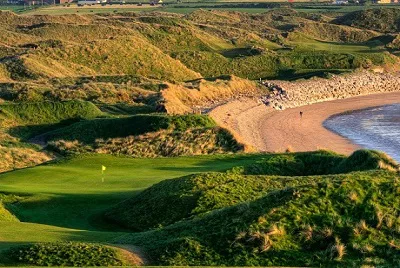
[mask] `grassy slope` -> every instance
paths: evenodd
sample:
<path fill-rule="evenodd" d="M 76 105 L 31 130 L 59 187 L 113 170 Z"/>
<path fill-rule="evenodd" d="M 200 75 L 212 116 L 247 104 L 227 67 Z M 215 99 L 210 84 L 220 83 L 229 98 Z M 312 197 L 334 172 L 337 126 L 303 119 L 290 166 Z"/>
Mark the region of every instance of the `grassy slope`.
<path fill-rule="evenodd" d="M 352 26 L 365 29 L 374 30 L 382 32 L 397 32 L 400 30 L 400 26 L 398 22 L 400 18 L 400 9 L 396 8 L 386 8 L 384 9 L 369 9 L 355 12 L 347 14 L 339 18 L 334 21 L 335 23 L 340 24 Z"/>
<path fill-rule="evenodd" d="M 79 153 L 92 152 L 104 154 L 123 155 L 134 157 L 169 157 L 189 155 L 220 154 L 225 153 L 240 152 L 244 151 L 245 146 L 237 141 L 230 132 L 219 127 L 210 127 L 208 128 L 193 128 L 182 131 L 167 130 L 145 133 L 141 135 L 133 135 L 125 137 L 102 139 L 97 139 L 91 144 L 87 144 L 77 140 L 73 141 L 58 140 L 50 142 L 48 148 L 64 155 Z"/>
<path fill-rule="evenodd" d="M 316 179 L 312 177 L 308 179 L 295 177 L 296 176 L 307 176 L 342 173 L 354 171 L 377 169 L 381 168 L 396 169 L 396 164 L 385 156 L 373 151 L 359 150 L 347 158 L 341 155 L 323 151 L 311 153 L 278 154 L 267 155 L 249 166 L 237 167 L 227 173 L 205 173 L 162 182 L 123 202 L 116 207 L 109 210 L 106 215 L 108 219 L 125 227 L 137 230 L 144 230 L 168 225 L 187 218 L 242 202 L 254 200 L 271 190 L 308 184 Z M 278 180 L 276 176 L 291 176 L 283 179 Z"/>
<path fill-rule="evenodd" d="M 0 204 L 0 222 L 18 222 L 18 219 L 4 207 L 4 205 L 1 201 Z"/>
<path fill-rule="evenodd" d="M 399 242 L 397 217 L 398 191 L 398 175 L 390 172 L 365 172 L 345 175 L 303 178 L 310 180 L 308 184 L 285 188 L 274 188 L 266 192 L 264 196 L 253 201 L 219 210 L 154 231 L 129 235 L 124 241 L 141 245 L 157 257 L 156 263 L 170 265 L 245 265 L 314 266 L 324 265 L 333 266 L 359 266 L 363 264 L 397 265 L 399 261 L 397 247 Z M 379 192 L 386 198 L 382 199 Z"/>
<path fill-rule="evenodd" d="M 0 125 L 7 132 L 17 137 L 25 139 L 54 129 L 61 126 L 69 124 L 78 120 L 87 119 L 92 119 L 104 115 L 95 105 L 89 102 L 79 101 L 68 101 L 64 102 L 43 102 L 21 103 L 13 104 L 15 103 L 0 104 Z"/>
<path fill-rule="evenodd" d="M 160 50 L 153 46 L 146 40 L 136 34 L 125 37 L 119 37 L 113 40 L 100 40 L 88 45 L 84 44 L 63 49 L 49 49 L 24 58 L 24 64 L 31 70 L 38 75 L 43 75 L 51 77 L 77 76 L 99 74 L 133 74 L 140 75 L 152 78 L 163 79 L 171 81 L 179 81 L 199 78 L 199 75 L 188 69 L 179 62 L 162 53 Z"/>
<path fill-rule="evenodd" d="M 77 101 L 68 101 L 66 102 L 41 102 L 31 103 L 9 104 L 4 104 L 0 106 L 1 114 L 4 119 L 16 121 L 19 124 L 27 124 L 31 125 L 57 123 L 64 120 L 77 118 L 90 119 L 103 115 L 103 113 L 93 104 L 89 102 Z"/>
<path fill-rule="evenodd" d="M 77 140 L 84 143 L 91 143 L 98 139 L 104 139 L 118 137 L 123 137 L 131 135 L 136 135 L 168 129 L 179 131 L 184 131 L 191 128 L 201 128 L 214 127 L 215 123 L 212 119 L 206 116 L 192 115 L 170 116 L 160 114 L 156 115 L 136 115 L 131 117 L 108 119 L 101 119 L 82 121 L 63 128 L 59 129 L 47 134 L 49 140 L 67 140 L 72 141 Z"/>

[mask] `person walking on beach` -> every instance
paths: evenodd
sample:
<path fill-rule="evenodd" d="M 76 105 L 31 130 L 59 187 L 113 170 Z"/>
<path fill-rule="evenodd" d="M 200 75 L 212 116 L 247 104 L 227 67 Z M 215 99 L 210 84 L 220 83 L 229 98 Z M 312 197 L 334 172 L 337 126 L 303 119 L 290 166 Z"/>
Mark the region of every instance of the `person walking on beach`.
<path fill-rule="evenodd" d="M 301 112 L 300 110 L 300 118 L 302 118 L 303 114 L 302 110 Z"/>

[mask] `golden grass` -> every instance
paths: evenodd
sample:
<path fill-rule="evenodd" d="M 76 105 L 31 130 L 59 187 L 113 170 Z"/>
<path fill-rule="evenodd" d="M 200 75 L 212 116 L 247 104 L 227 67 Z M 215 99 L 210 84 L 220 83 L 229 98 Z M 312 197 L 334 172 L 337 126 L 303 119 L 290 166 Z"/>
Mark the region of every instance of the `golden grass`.
<path fill-rule="evenodd" d="M 49 155 L 43 152 L 39 152 L 33 149 L 27 148 L 11 147 L 13 148 L 4 147 L 0 146 L 0 172 L 3 172 L 11 170 L 23 168 L 37 165 L 43 163 L 52 159 Z"/>
<path fill-rule="evenodd" d="M 171 156 L 192 155 L 215 154 L 243 151 L 243 145 L 236 142 L 233 137 L 222 128 L 217 127 L 206 129 L 192 129 L 182 132 L 176 132 L 169 130 L 165 130 L 157 132 L 147 133 L 143 135 L 123 137 L 124 138 L 111 138 L 106 140 L 100 139 L 96 140 L 93 145 L 85 145 L 77 141 L 68 141 L 62 140 L 50 142 L 50 146 L 63 154 L 72 153 L 76 153 L 93 152 L 103 154 L 126 155 L 137 157 L 148 157 Z"/>
<path fill-rule="evenodd" d="M 5 67 L 5 66 L 0 64 L 0 82 L 7 82 L 11 81 L 11 79 L 8 72 Z"/>
<path fill-rule="evenodd" d="M 359 43 L 367 41 L 370 39 L 379 35 L 379 33 L 372 31 L 367 30 L 363 30 L 348 26 L 334 25 L 335 24 L 323 23 L 316 22 L 314 23 L 309 22 L 302 25 L 297 31 L 320 40 L 328 41 L 341 42 Z"/>
<path fill-rule="evenodd" d="M 61 48 L 52 48 L 41 50 L 29 55 L 23 57 L 25 63 L 30 70 L 38 75 L 50 77 L 87 76 L 106 74 L 113 75 L 131 74 L 160 79 L 164 79 L 170 81 L 184 81 L 199 78 L 201 75 L 189 69 L 180 62 L 163 53 L 160 49 L 150 44 L 146 39 L 141 37 L 140 34 L 129 36 L 124 36 L 112 39 L 98 40 L 87 44 L 83 44 Z"/>
<path fill-rule="evenodd" d="M 186 83 L 185 85 L 173 84 L 168 83 L 168 88 L 161 91 L 162 97 L 166 111 L 170 114 L 181 114 L 197 112 L 202 108 L 214 106 L 218 102 L 223 103 L 233 98 L 235 98 L 241 95 L 254 95 L 258 93 L 259 89 L 256 83 L 251 81 L 232 76 L 228 79 L 218 79 L 214 81 L 198 80 L 191 83 Z"/>
<path fill-rule="evenodd" d="M 31 42 L 35 42 L 39 40 L 40 40 L 40 38 L 30 35 L 22 33 L 18 33 L 10 31 L 5 28 L 1 28 L 5 26 L 0 24 L 0 37 L 1 35 L 0 43 L 8 45 L 13 46 L 25 44 Z M 1 16 L 0 18 L 0 23 L 1 21 Z"/>
<path fill-rule="evenodd" d="M 7 210 L 4 206 L 2 201 L 0 198 L 0 222 L 19 222 L 18 218 Z"/>
<path fill-rule="evenodd" d="M 340 239 L 336 237 L 335 239 L 335 243 L 331 248 L 331 254 L 332 258 L 338 261 L 342 260 L 342 259 L 346 253 L 346 246 L 342 243 L 341 243 Z"/>

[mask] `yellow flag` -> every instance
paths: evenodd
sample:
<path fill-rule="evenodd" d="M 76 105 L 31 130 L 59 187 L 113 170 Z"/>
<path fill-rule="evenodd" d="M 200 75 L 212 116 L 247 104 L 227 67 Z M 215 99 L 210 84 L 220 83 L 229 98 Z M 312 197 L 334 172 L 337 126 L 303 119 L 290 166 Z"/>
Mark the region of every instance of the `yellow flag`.
<path fill-rule="evenodd" d="M 102 166 L 102 171 L 103 173 L 106 169 L 106 168 L 103 164 Z"/>

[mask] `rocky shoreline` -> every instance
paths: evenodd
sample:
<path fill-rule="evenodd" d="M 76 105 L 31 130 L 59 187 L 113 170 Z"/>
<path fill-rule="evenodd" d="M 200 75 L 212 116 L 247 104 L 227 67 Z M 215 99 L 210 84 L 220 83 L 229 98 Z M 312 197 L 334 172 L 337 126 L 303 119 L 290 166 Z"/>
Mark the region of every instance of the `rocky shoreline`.
<path fill-rule="evenodd" d="M 377 73 L 370 71 L 360 71 L 349 74 L 341 75 L 333 75 L 330 79 L 316 78 L 292 82 L 273 80 L 263 81 L 262 84 L 269 89 L 271 93 L 267 96 L 262 97 L 261 101 L 265 104 L 277 110 L 283 110 L 289 108 L 293 108 L 331 100 L 344 99 L 352 97 L 379 93 L 400 92 L 400 73 Z"/>

